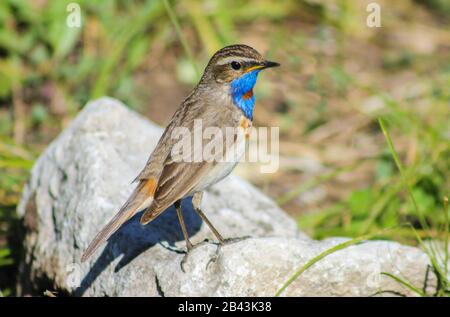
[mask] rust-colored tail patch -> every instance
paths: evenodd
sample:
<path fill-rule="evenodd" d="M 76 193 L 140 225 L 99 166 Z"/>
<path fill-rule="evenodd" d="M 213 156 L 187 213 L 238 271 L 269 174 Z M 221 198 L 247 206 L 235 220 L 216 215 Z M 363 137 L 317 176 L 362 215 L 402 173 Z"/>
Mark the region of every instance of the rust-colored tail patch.
<path fill-rule="evenodd" d="M 143 191 L 147 191 L 147 195 L 153 197 L 155 193 L 157 186 L 157 180 L 154 178 L 149 178 L 144 184 L 142 189 Z"/>
<path fill-rule="evenodd" d="M 149 179 L 146 184 L 143 190 L 147 190 L 148 194 L 152 196 L 152 201 L 157 188 L 157 181 L 154 179 Z M 147 209 L 143 214 L 141 217 L 140 222 L 143 225 L 148 224 L 150 221 L 154 219 L 155 215 L 152 209 Z"/>

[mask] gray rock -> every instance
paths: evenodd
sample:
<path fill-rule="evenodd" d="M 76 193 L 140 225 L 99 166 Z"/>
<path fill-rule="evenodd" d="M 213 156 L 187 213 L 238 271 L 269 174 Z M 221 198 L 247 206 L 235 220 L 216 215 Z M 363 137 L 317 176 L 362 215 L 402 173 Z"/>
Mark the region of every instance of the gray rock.
<path fill-rule="evenodd" d="M 319 253 L 347 240 L 340 238 L 333 238 L 320 241 L 305 239 L 277 237 L 254 238 L 224 247 L 219 254 L 218 260 L 209 264 L 208 260 L 215 257 L 216 247 L 209 245 L 195 250 L 189 256 L 184 267 L 187 273 L 181 271 L 177 262 L 171 261 L 158 263 L 155 270 L 161 292 L 168 296 L 272 296 L 294 272 Z M 307 270 L 281 294 L 285 296 L 370 296 L 387 290 L 387 295 L 413 295 L 391 278 L 380 273 L 387 272 L 400 277 L 407 277 L 413 285 L 424 286 L 425 270 L 428 260 L 426 255 L 420 250 L 393 242 L 381 241 L 370 241 L 365 243 L 349 247 L 326 257 Z M 435 283 L 435 279 L 429 278 L 430 290 Z"/>
<path fill-rule="evenodd" d="M 35 165 L 19 206 L 18 213 L 23 220 L 25 249 L 18 288 L 19 294 L 39 294 L 47 288 L 71 295 L 100 296 L 271 296 L 294 271 L 312 257 L 343 240 L 338 238 L 319 241 L 312 240 L 297 229 L 295 222 L 257 189 L 237 177 L 231 175 L 205 193 L 202 208 L 224 237 L 252 236 L 247 239 L 227 245 L 218 250 L 216 245 L 210 242 L 200 244 L 186 259 L 183 272 L 180 267 L 185 245 L 174 209 L 171 208 L 147 226 L 140 226 L 138 214 L 118 230 L 100 250 L 86 263 L 80 264 L 81 254 L 95 235 L 117 211 L 135 186 L 131 182 L 143 166 L 162 133 L 162 129 L 136 114 L 117 101 L 109 98 L 103 98 L 88 104 L 73 122 L 44 152 Z M 387 272 L 407 277 L 416 285 L 423 285 L 428 259 L 420 250 L 392 242 L 372 241 L 344 249 L 327 257 L 310 268 L 282 294 L 289 296 L 312 296 L 323 295 L 346 296 L 366 296 L 382 290 L 400 292 L 410 296 L 412 293 L 379 272 Z M 192 209 L 189 199 L 182 202 L 185 218 L 193 243 L 199 243 L 206 238 L 215 239 Z"/>

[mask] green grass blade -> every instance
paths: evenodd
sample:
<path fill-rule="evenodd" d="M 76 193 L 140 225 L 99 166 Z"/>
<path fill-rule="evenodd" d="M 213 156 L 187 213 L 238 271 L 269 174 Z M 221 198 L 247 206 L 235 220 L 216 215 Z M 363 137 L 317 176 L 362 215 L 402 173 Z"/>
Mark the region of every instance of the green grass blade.
<path fill-rule="evenodd" d="M 429 229 L 428 225 L 424 219 L 422 214 L 419 209 L 416 201 L 412 192 L 412 188 L 409 184 L 404 168 L 399 158 L 396 150 L 393 143 L 389 132 L 386 127 L 383 119 L 379 117 L 378 121 L 381 129 L 386 140 L 388 144 L 389 149 L 397 167 L 400 173 L 401 178 L 403 184 L 407 190 L 408 194 L 420 221 L 421 224 L 424 229 Z"/>
<path fill-rule="evenodd" d="M 423 297 L 426 296 L 421 290 L 417 288 L 407 281 L 398 277 L 390 273 L 385 272 L 381 272 L 381 274 L 387 276 L 391 278 L 400 284 L 414 292 Z"/>
<path fill-rule="evenodd" d="M 120 32 L 112 33 L 111 40 L 111 44 L 114 49 L 107 55 L 100 68 L 100 71 L 91 92 L 91 98 L 97 98 L 107 93 L 111 86 L 113 73 L 116 72 L 120 64 L 121 58 L 126 55 L 128 46 L 134 37 L 135 37 L 147 27 L 149 22 L 152 22 L 158 16 L 163 14 L 163 9 L 159 2 L 149 2 L 149 4 L 145 6 L 140 10 L 136 12 L 136 15 L 133 19 L 133 23 L 130 23 L 129 27 L 120 29 Z"/>
<path fill-rule="evenodd" d="M 181 28 L 175 13 L 170 4 L 168 0 L 163 0 L 164 6 L 171 21 L 174 27 L 181 44 L 196 73 L 196 77 L 200 78 L 200 72 L 196 64 L 191 50 L 188 44 L 184 35 L 181 30 Z"/>
<path fill-rule="evenodd" d="M 209 55 L 213 54 L 222 47 L 222 44 L 216 33 L 216 32 L 208 17 L 205 13 L 205 11 L 200 1 L 195 0 L 185 0 L 185 8 L 191 18 L 191 20 L 198 34 L 203 45 L 206 49 Z"/>
<path fill-rule="evenodd" d="M 368 232 L 373 224 L 376 220 L 382 213 L 385 208 L 388 204 L 395 196 L 401 189 L 402 185 L 395 181 L 389 188 L 387 188 L 386 192 L 380 195 L 371 208 L 367 217 L 363 222 L 361 230 L 361 234 L 364 234 Z"/>
<path fill-rule="evenodd" d="M 431 246 L 424 245 L 425 244 L 420 236 L 412 225 L 409 225 L 414 233 L 419 244 L 423 250 L 427 255 L 431 263 L 433 270 L 437 277 L 438 282 L 436 295 L 440 296 L 442 292 L 447 292 L 448 283 L 448 279 L 447 272 L 445 272 L 445 263 L 444 266 L 444 271 L 441 266 L 438 260 L 437 254 L 436 253 Z"/>
<path fill-rule="evenodd" d="M 444 215 L 445 219 L 444 223 L 445 227 L 444 250 L 444 271 L 445 277 L 448 277 L 448 273 L 449 249 L 449 229 L 450 231 L 449 224 L 450 226 L 448 211 L 449 213 L 448 204 L 449 200 L 448 197 L 444 197 Z"/>
<path fill-rule="evenodd" d="M 310 260 L 296 271 L 282 286 L 275 294 L 276 297 L 280 296 L 282 292 L 300 276 L 304 272 L 316 263 L 327 256 L 338 251 L 346 248 L 353 245 L 363 242 L 364 240 L 368 240 L 386 231 L 392 229 L 390 228 L 375 233 L 357 237 L 342 243 L 330 248 L 319 254 Z"/>

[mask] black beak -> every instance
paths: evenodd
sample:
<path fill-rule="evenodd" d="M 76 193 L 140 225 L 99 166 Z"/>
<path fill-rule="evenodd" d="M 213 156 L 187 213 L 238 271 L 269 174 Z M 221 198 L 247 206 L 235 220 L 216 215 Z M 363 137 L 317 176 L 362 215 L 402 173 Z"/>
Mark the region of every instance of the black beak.
<path fill-rule="evenodd" d="M 267 68 L 276 67 L 280 66 L 280 64 L 276 62 L 268 61 L 267 60 L 263 62 L 263 69 Z"/>

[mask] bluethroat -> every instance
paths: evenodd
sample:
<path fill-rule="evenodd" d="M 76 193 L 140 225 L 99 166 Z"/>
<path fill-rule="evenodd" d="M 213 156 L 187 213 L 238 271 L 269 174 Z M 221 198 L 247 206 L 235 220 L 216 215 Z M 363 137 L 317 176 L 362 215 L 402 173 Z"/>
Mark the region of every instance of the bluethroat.
<path fill-rule="evenodd" d="M 233 160 L 175 160 L 173 152 L 177 139 L 173 137 L 173 132 L 178 128 L 182 127 L 193 133 L 195 120 L 201 120 L 202 129 L 213 127 L 221 129 L 233 127 L 247 135 L 252 123 L 255 98 L 253 89 L 260 71 L 280 64 L 266 60 L 254 49 L 246 45 L 232 45 L 223 48 L 214 54 L 205 69 L 200 81 L 175 113 L 143 169 L 135 180 L 137 187 L 119 211 L 97 235 L 85 251 L 81 260 L 84 261 L 124 223 L 139 211 L 145 210 L 139 222 L 144 225 L 153 220 L 169 207 L 174 204 L 188 252 L 192 247 L 184 221 L 181 208 L 181 199 L 192 195 L 193 208 L 212 231 L 222 245 L 226 241 L 211 223 L 200 208 L 203 191 L 210 186 L 218 182 L 229 174 L 237 164 L 239 157 Z M 232 147 L 237 148 L 238 157 L 244 153 L 246 140 L 234 137 L 231 143 L 226 141 L 220 151 L 224 156 Z M 206 146 L 208 139 L 202 139 L 200 146 Z M 200 151 L 195 145 L 193 151 Z"/>

